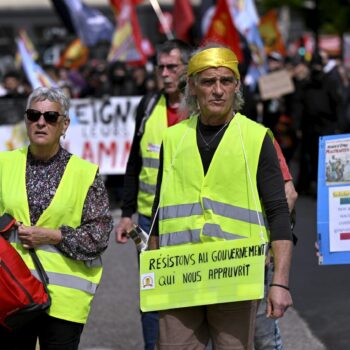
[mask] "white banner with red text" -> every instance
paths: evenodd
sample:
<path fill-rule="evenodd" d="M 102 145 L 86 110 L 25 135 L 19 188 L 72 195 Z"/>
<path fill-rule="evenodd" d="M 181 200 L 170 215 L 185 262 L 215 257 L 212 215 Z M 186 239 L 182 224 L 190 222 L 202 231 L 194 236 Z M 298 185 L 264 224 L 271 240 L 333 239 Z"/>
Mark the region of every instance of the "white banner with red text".
<path fill-rule="evenodd" d="M 131 147 L 135 126 L 135 120 L 136 110 L 141 97 L 137 96 L 131 97 L 111 97 L 103 99 L 90 98 L 84 99 L 72 99 L 69 114 L 70 114 L 71 122 L 67 132 L 66 137 L 61 139 L 62 146 L 70 152 L 77 155 L 82 158 L 92 162 L 98 164 L 101 174 L 124 174 Z M 27 138 L 24 121 L 11 125 L 0 125 L 0 151 L 11 150 L 21 147 L 29 142 Z"/>

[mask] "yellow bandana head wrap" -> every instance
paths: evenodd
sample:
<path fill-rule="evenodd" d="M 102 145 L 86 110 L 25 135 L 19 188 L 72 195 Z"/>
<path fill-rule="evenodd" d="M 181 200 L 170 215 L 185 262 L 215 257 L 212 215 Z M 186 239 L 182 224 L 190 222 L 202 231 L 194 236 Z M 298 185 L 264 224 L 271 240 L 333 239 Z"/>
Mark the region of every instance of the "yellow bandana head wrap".
<path fill-rule="evenodd" d="M 188 64 L 187 76 L 190 76 L 197 73 L 209 68 L 224 67 L 231 69 L 234 73 L 237 80 L 239 80 L 240 76 L 238 68 L 238 60 L 236 56 L 233 51 L 227 48 L 210 48 L 193 55 Z"/>

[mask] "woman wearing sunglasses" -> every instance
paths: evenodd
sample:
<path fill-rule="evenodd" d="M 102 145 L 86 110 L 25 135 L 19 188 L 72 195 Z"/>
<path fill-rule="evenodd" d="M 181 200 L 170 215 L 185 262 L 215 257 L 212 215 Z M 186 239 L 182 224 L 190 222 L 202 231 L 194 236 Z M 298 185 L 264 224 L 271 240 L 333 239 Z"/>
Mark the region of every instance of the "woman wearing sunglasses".
<path fill-rule="evenodd" d="M 81 334 L 89 313 L 91 303 L 101 278 L 102 271 L 101 254 L 105 251 L 113 224 L 109 208 L 108 196 L 97 166 L 71 154 L 60 146 L 60 138 L 65 135 L 70 123 L 69 114 L 69 100 L 60 89 L 46 88 L 34 89 L 28 100 L 24 118 L 30 145 L 21 149 L 0 153 L 0 214 L 7 212 L 17 219 L 18 230 L 10 240 L 31 270 L 36 270 L 27 249 L 34 248 L 49 278 L 49 290 L 51 298 L 51 306 L 47 313 L 38 317 L 35 321 L 11 332 L 0 326 L 1 348 L 34 350 L 38 337 L 41 350 L 77 350 Z"/>

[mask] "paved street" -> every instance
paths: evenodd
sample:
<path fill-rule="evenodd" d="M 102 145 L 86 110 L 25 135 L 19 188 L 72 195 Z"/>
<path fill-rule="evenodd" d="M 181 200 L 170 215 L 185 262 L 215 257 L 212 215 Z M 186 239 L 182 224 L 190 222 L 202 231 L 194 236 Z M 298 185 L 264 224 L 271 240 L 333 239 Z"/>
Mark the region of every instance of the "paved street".
<path fill-rule="evenodd" d="M 349 283 L 343 276 L 348 272 L 348 266 L 318 266 L 313 246 L 316 236 L 316 201 L 310 198 L 302 197 L 298 200 L 297 211 L 297 223 L 296 230 L 299 240 L 294 256 L 291 279 L 291 287 L 294 300 L 294 308 L 290 309 L 281 321 L 282 332 L 286 350 L 328 350 L 348 349 L 350 345 L 350 333 L 348 329 L 348 323 L 350 310 Z M 136 252 L 132 242 L 122 245 L 114 244 L 114 233 L 111 237 L 110 245 L 104 256 L 105 271 L 102 282 L 93 305 L 88 325 L 85 328 L 80 347 L 81 350 L 91 350 L 142 349 L 143 345 L 139 317 L 137 288 L 138 284 Z M 116 209 L 115 218 L 120 213 Z"/>

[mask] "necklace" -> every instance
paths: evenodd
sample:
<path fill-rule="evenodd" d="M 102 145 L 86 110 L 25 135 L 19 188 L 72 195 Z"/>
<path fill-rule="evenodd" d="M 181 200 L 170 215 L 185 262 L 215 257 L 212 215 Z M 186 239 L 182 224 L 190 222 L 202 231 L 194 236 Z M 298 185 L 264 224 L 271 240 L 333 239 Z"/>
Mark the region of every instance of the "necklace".
<path fill-rule="evenodd" d="M 224 124 L 208 142 L 205 139 L 200 130 L 199 124 L 198 127 L 198 133 L 200 136 L 202 140 L 205 144 L 204 150 L 206 151 L 210 151 L 211 147 L 211 144 L 216 138 L 225 128 L 230 122 L 232 119 L 229 120 L 229 121 Z"/>

